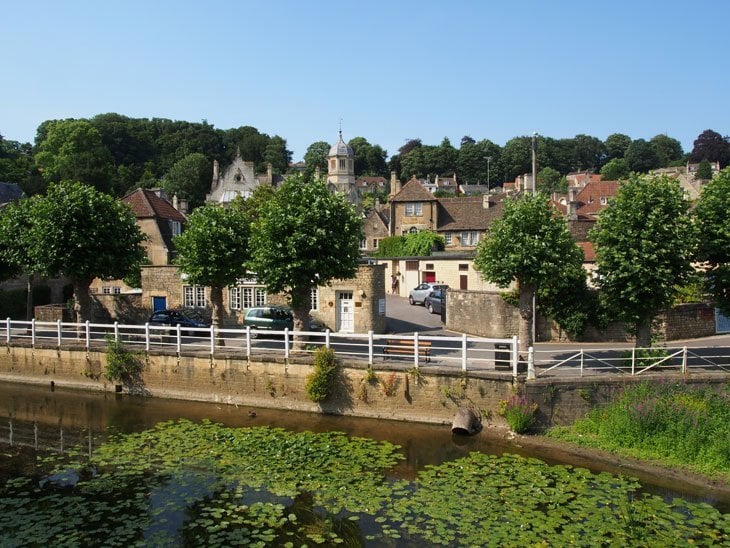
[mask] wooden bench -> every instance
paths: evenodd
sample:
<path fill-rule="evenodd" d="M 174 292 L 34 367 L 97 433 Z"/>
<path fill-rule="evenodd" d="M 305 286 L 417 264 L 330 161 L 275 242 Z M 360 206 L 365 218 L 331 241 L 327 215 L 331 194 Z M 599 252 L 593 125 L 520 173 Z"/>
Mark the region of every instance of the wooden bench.
<path fill-rule="evenodd" d="M 413 357 L 414 353 L 415 341 L 411 339 L 388 339 L 385 346 L 383 348 L 383 355 L 394 354 L 407 354 Z M 431 346 L 431 341 L 424 341 L 418 340 L 418 354 L 426 358 L 425 362 L 430 362 Z"/>

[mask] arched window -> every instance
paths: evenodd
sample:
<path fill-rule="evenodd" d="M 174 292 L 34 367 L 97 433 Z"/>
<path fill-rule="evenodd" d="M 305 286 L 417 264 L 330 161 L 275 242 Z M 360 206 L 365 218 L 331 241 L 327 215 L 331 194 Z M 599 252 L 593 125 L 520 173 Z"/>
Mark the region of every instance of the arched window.
<path fill-rule="evenodd" d="M 416 227 L 412 227 L 409 229 L 409 233 L 411 234 L 415 234 L 418 233 L 418 229 Z"/>

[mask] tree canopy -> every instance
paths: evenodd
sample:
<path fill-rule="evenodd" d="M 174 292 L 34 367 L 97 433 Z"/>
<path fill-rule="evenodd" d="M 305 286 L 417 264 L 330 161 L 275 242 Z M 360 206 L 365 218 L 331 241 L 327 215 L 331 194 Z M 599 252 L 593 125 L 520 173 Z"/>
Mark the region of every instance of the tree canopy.
<path fill-rule="evenodd" d="M 227 207 L 209 204 L 195 209 L 189 218 L 184 231 L 175 238 L 177 253 L 176 263 L 191 284 L 211 287 L 212 320 L 213 325 L 220 326 L 223 312 L 222 289 L 227 286 L 234 285 L 236 280 L 246 275 L 246 263 L 250 255 L 249 242 L 250 227 L 245 202 L 239 197 Z"/>
<path fill-rule="evenodd" d="M 91 305 L 88 289 L 94 278 L 122 279 L 143 261 L 145 254 L 141 244 L 143 238 L 132 212 L 126 205 L 111 196 L 79 182 L 64 181 L 50 184 L 46 195 L 37 195 L 12 206 L 9 214 L 3 214 L 1 238 L 11 250 L 3 253 L 11 262 L 27 268 L 28 272 L 50 277 L 62 275 L 72 279 L 76 301 L 77 321 L 90 319 Z"/>
<path fill-rule="evenodd" d="M 307 330 L 311 289 L 320 285 L 326 285 L 335 279 L 355 276 L 360 255 L 359 247 L 362 236 L 362 221 L 351 204 L 341 195 L 331 193 L 324 182 L 318 180 L 307 182 L 300 174 L 288 178 L 261 207 L 258 218 L 252 227 L 250 269 L 271 292 L 283 292 L 289 297 L 293 311 L 296 330 Z"/>
<path fill-rule="evenodd" d="M 519 329 L 520 349 L 524 352 L 533 343 L 531 329 L 533 315 L 532 302 L 535 291 L 542 287 L 557 283 L 564 278 L 566 272 L 574 272 L 574 265 L 582 263 L 582 252 L 569 233 L 566 222 L 550 205 L 548 197 L 543 194 L 523 196 L 505 201 L 503 218 L 494 221 L 486 237 L 479 242 L 474 261 L 475 267 L 486 280 L 505 288 L 515 282 L 519 296 L 519 309 L 521 320 Z"/>
<path fill-rule="evenodd" d="M 701 194 L 693 211 L 693 217 L 696 223 L 699 240 L 697 252 L 697 259 L 706 264 L 705 275 L 707 288 L 714 298 L 717 305 L 726 315 L 730 315 L 730 168 L 726 168 L 703 187 Z"/>
<path fill-rule="evenodd" d="M 197 207 L 203 204 L 207 193 L 210 189 L 212 174 L 212 165 L 203 154 L 195 152 L 188 155 L 175 163 L 165 175 L 162 180 L 161 185 L 170 197 L 175 195 L 188 201 L 191 208 Z"/>
<path fill-rule="evenodd" d="M 690 156 L 691 160 L 698 163 L 702 160 L 707 160 L 713 162 L 719 162 L 721 168 L 727 167 L 730 163 L 730 141 L 727 137 L 723 138 L 718 132 L 708 129 L 701 133 L 693 143 L 693 149 Z"/>
<path fill-rule="evenodd" d="M 651 343 L 651 323 L 656 314 L 672 303 L 678 286 L 684 284 L 692 270 L 690 262 L 695 243 L 694 231 L 688 213 L 688 206 L 678 182 L 668 176 L 652 176 L 632 174 L 619 187 L 617 195 L 602 212 L 589 238 L 596 244 L 597 261 L 596 282 L 606 309 L 612 317 L 626 323 L 635 335 L 637 347 L 648 347 Z"/>

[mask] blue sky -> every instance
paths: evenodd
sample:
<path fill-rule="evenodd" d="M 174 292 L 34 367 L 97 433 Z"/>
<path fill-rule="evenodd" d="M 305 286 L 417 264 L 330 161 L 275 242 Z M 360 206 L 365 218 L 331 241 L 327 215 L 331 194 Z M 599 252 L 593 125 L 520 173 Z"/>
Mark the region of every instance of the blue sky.
<path fill-rule="evenodd" d="M 259 1 L 19 1 L 3 0 L 0 4 L 0 133 L 7 139 L 33 142 L 37 126 L 46 119 L 87 117 L 112 111 L 132 117 L 158 117 L 191 121 L 205 120 L 222 130 L 249 124 L 270 135 L 282 135 L 298 161 L 313 141 L 335 142 L 341 118 L 345 140 L 360 135 L 394 153 L 411 137 L 436 145 L 447 136 L 456 147 L 464 134 L 503 145 L 510 138 L 535 132 L 558 139 L 584 133 L 603 139 L 615 131 L 646 140 L 662 132 L 679 140 L 687 151 L 698 134 L 709 128 L 724 135 L 730 133 L 730 59 L 726 33 L 730 4 L 726 1 L 501 1 Z"/>

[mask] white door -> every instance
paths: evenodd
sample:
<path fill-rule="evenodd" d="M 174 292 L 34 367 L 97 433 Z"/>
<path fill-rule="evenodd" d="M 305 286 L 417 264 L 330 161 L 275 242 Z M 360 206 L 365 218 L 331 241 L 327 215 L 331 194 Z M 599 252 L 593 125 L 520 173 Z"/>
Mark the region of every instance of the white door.
<path fill-rule="evenodd" d="M 337 311 L 338 315 L 337 320 L 337 332 L 351 333 L 354 332 L 354 309 L 353 292 L 337 292 Z"/>

